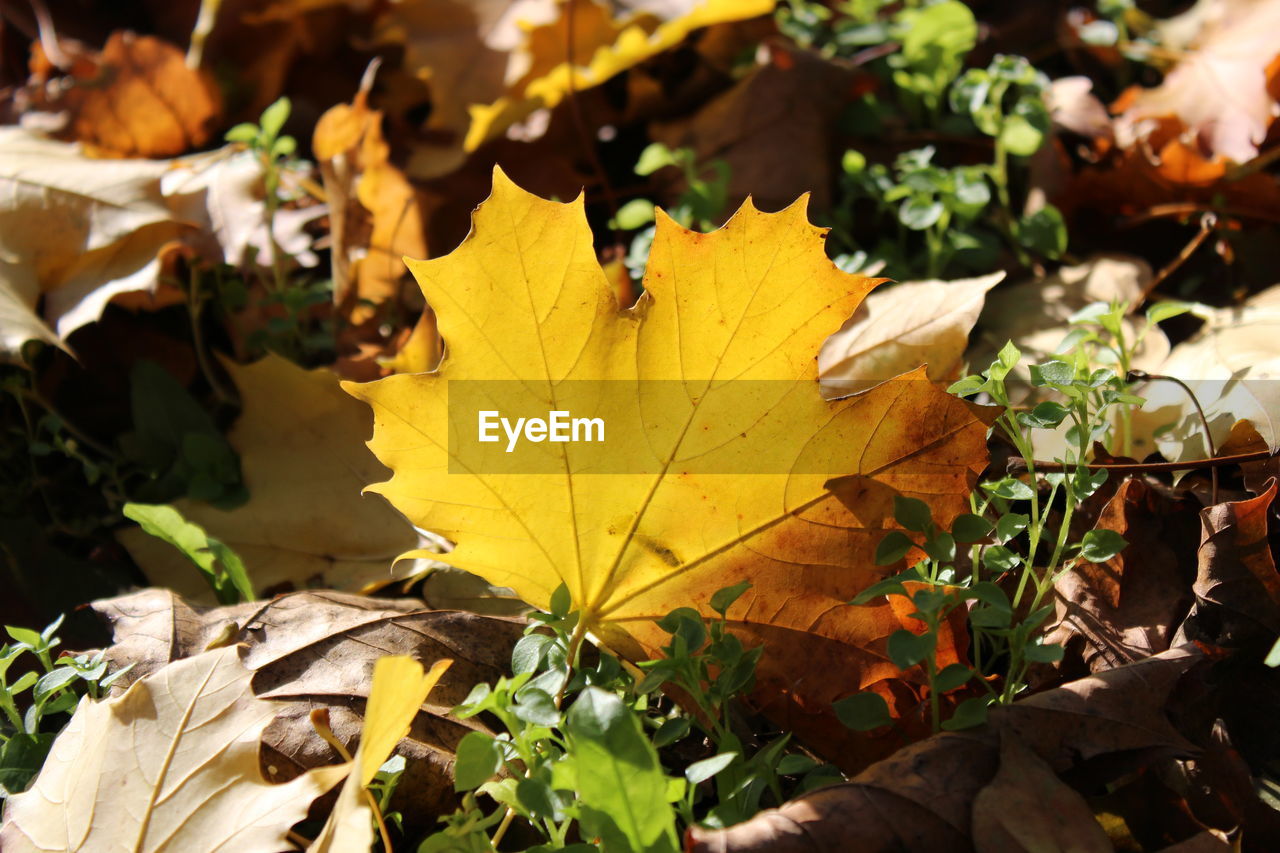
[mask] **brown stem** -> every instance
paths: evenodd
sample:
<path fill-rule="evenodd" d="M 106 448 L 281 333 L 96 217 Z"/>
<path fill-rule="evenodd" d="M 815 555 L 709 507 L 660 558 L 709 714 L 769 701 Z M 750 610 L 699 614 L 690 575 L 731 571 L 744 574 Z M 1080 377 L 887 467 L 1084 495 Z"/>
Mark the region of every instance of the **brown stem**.
<path fill-rule="evenodd" d="M 1127 383 L 1146 381 L 1168 381 L 1177 385 L 1188 395 L 1196 409 L 1200 420 L 1210 458 L 1217 457 L 1217 452 L 1206 415 L 1195 394 L 1189 386 L 1181 380 L 1173 376 L 1158 374 L 1150 374 L 1140 370 L 1130 370 L 1126 378 Z M 1211 502 L 1216 505 L 1218 501 L 1218 478 L 1216 466 L 1211 469 Z"/>
<path fill-rule="evenodd" d="M 1157 473 L 1184 470 L 1210 469 L 1216 472 L 1217 468 L 1231 465 L 1266 460 L 1280 454 L 1280 450 L 1262 450 L 1243 454 L 1175 462 L 1089 464 L 1082 466 L 1091 471 L 1102 470 L 1125 474 Z M 1033 460 L 1032 464 L 1037 472 L 1058 473 L 1075 470 L 1081 466 L 1074 464 L 1066 465 L 1062 463 Z M 1007 473 L 1014 474 L 1028 470 L 1027 460 L 1015 457 L 1010 459 L 1007 464 Z"/>
<path fill-rule="evenodd" d="M 1131 304 L 1129 312 L 1134 313 L 1150 296 L 1156 288 L 1185 263 L 1207 238 L 1212 233 L 1217 221 L 1216 215 L 1211 212 L 1204 212 L 1200 220 L 1200 229 L 1173 259 L 1161 269 L 1143 289 L 1139 297 Z"/>

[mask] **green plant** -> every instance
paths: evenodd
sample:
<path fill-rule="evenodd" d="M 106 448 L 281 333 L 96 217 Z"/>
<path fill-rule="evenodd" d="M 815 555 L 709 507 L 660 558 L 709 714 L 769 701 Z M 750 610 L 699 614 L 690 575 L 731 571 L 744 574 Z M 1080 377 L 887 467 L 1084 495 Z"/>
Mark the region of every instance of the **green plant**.
<path fill-rule="evenodd" d="M 63 620 L 61 616 L 41 631 L 6 625 L 5 630 L 13 643 L 0 646 L 0 797 L 21 792 L 40 769 L 57 733 L 82 696 L 87 695 L 95 699 L 132 668 L 132 664 L 108 675 L 104 653 L 54 656 L 53 651 L 62 643 L 56 634 Z M 11 683 L 8 674 L 14 663 L 24 656 L 35 657 L 38 669 L 28 669 Z M 46 719 L 60 717 L 58 726 L 46 726 Z"/>
<path fill-rule="evenodd" d="M 951 108 L 957 113 L 968 117 L 979 131 L 994 139 L 994 160 L 988 171 L 1000 203 L 1005 226 L 1016 246 L 1055 260 L 1065 251 L 1067 243 L 1065 222 L 1060 212 L 1048 203 L 1033 212 L 1019 216 L 1014 214 L 1011 198 L 1009 156 L 1029 157 L 1042 147 L 1050 131 L 1051 123 L 1045 96 L 1049 83 L 1048 78 L 1021 56 L 997 55 L 985 69 L 968 69 L 956 82 L 949 94 Z"/>
<path fill-rule="evenodd" d="M 315 309 L 332 301 L 332 284 L 329 280 L 291 278 L 284 268 L 284 253 L 277 241 L 276 219 L 281 207 L 288 199 L 282 195 L 284 175 L 298 168 L 293 159 L 297 146 L 295 138 L 280 134 L 292 110 L 288 97 L 282 97 L 265 109 L 257 123 L 248 122 L 235 125 L 224 135 L 228 142 L 242 144 L 258 158 L 263 173 L 264 223 L 269 242 L 271 275 L 262 306 L 267 317 L 265 327 L 254 331 L 249 340 L 251 347 L 277 350 L 296 361 L 305 361 L 309 356 L 333 349 L 332 320 L 321 322 L 318 329 L 310 330 L 309 316 Z M 233 270 L 218 268 L 212 271 L 213 283 L 205 283 L 195 274 L 189 286 L 189 301 L 198 354 L 204 353 L 199 338 L 199 318 L 203 305 L 215 298 L 227 312 L 233 312 L 245 307 L 249 300 L 249 288 L 243 278 Z M 217 391 L 215 375 L 206 363 L 201 364 Z"/>
<path fill-rule="evenodd" d="M 713 604 L 723 618 L 709 626 L 692 610 L 675 610 L 658 623 L 672 635 L 664 658 L 644 664 L 639 674 L 604 651 L 589 665 L 571 659 L 570 649 L 579 614 L 568 612 L 569 596 L 564 586 L 554 595 L 550 613 L 538 613 L 512 654 L 513 676 L 477 686 L 453 713 L 464 718 L 486 713 L 501 724 L 497 737 L 473 731 L 458 745 L 454 787 L 464 794 L 462 809 L 442 820 L 444 827 L 421 844 L 419 852 L 451 850 L 486 851 L 494 850 L 517 819 L 543 838 L 535 850 L 578 849 L 572 838 L 599 843 L 605 851 L 676 851 L 677 828 L 697 821 L 719 826 L 741 821 L 759 809 L 765 795 L 784 801 L 779 776 L 803 776 L 802 785 L 831 779 L 834 771 L 801 754 L 784 755 L 788 738 L 780 737 L 748 754 L 747 740 L 733 730 L 733 698 L 751 685 L 759 650 L 747 650 L 725 630 L 723 614 L 746 585 L 721 590 Z M 679 745 L 706 755 L 686 765 L 679 775 L 669 775 L 660 752 Z M 680 710 L 660 693 L 665 683 L 675 683 L 684 693 L 692 711 Z M 714 806 L 702 803 L 714 783 Z M 697 749 L 700 734 L 710 746 Z M 497 803 L 486 810 L 483 797 Z"/>
<path fill-rule="evenodd" d="M 991 198 L 984 169 L 979 166 L 940 167 L 932 163 L 936 149 L 930 146 L 902 153 L 894 162 L 892 171 L 882 164 L 867 164 L 865 157 L 855 150 L 847 151 L 842 162 L 846 199 L 866 198 L 873 201 L 882 217 L 895 219 L 897 226 L 897 241 L 881 241 L 874 252 L 875 257 L 885 259 L 892 268 L 906 267 L 913 248 L 907 238 L 909 231 L 923 234 L 925 254 L 924 274 L 936 278 L 961 252 L 971 255 L 969 266 L 979 267 L 994 259 L 996 248 L 994 236 L 977 225 Z M 849 244 L 853 224 L 851 208 L 846 205 L 836 212 L 836 231 Z"/>
<path fill-rule="evenodd" d="M 706 231 L 716 228 L 727 202 L 730 169 L 727 163 L 718 159 L 699 166 L 695 152 L 689 148 L 671 149 L 661 143 L 651 143 L 642 152 L 635 168 L 636 175 L 648 176 L 666 167 L 675 167 L 681 171 L 685 187 L 666 213 L 683 227 Z M 624 263 L 635 280 L 641 280 L 654 234 L 655 203 L 651 199 L 637 198 L 628 202 L 619 209 L 610 227 L 628 231 L 641 229 L 633 238 Z"/>
<path fill-rule="evenodd" d="M 207 535 L 203 528 L 188 521 L 173 506 L 130 503 L 123 507 L 124 516 L 139 523 L 145 532 L 173 545 L 201 572 L 221 604 L 233 604 L 256 599 L 245 565 L 235 551 L 220 541 Z"/>

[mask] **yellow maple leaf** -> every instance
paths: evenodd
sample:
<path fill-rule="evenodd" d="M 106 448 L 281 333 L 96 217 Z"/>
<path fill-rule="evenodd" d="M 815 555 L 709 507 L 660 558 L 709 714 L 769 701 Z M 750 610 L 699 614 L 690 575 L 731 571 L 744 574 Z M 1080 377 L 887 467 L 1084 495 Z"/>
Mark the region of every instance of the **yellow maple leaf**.
<path fill-rule="evenodd" d="M 496 170 L 492 196 L 476 210 L 471 236 L 448 257 L 408 263 L 438 315 L 447 355 L 434 373 L 399 375 L 345 389 L 373 406 L 376 426 L 370 448 L 394 472 L 390 481 L 372 486 L 413 521 L 458 543 L 443 559 L 546 609 L 555 588 L 565 583 L 587 630 L 626 657 L 652 656 L 666 637 L 652 622 L 680 605 L 711 615 L 710 598 L 719 589 L 747 579 L 753 585 L 734 607 L 732 623 L 769 648 L 760 675 L 797 700 L 821 703 L 897 673 L 877 644 L 904 622 L 891 608 L 855 608 L 845 603 L 887 571 L 874 565 L 873 551 L 891 521 L 895 493 L 928 500 L 942 524 L 959 512 L 986 458 L 985 433 L 991 416 L 941 391 L 918 370 L 855 397 L 827 402 L 819 392 L 816 354 L 877 281 L 839 271 L 822 252 L 823 230 L 808 224 L 803 201 L 772 215 L 745 204 L 724 227 L 708 235 L 686 231 L 661 212 L 640 301 L 621 310 L 596 259 L 581 200 L 562 205 L 526 193 Z M 507 405 L 590 412 L 607 424 L 608 443 L 540 442 L 504 458 L 504 444 L 479 444 L 473 434 L 478 408 Z M 804 654 L 806 637 L 827 640 Z"/>

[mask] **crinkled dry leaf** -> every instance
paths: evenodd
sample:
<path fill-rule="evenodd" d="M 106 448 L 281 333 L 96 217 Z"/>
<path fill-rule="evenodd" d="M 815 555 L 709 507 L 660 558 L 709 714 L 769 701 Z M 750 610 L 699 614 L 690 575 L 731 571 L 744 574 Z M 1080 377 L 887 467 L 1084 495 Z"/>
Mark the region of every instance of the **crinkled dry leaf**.
<path fill-rule="evenodd" d="M 41 109 L 65 111 L 69 114 L 65 138 L 90 144 L 106 156 L 157 158 L 170 157 L 200 148 L 208 142 L 222 111 L 221 94 L 211 75 L 203 70 L 188 68 L 183 50 L 154 36 L 117 31 L 110 35 L 99 56 L 78 57 L 71 76 L 56 88 L 37 78 L 33 87 L 37 93 L 58 92 L 53 98 L 38 98 Z"/>
<path fill-rule="evenodd" d="M 352 322 L 359 323 L 372 317 L 377 306 L 399 295 L 405 274 L 402 258 L 427 256 L 424 213 L 419 195 L 398 168 L 390 162 L 390 148 L 381 131 L 382 113 L 367 106 L 368 87 L 363 85 L 352 104 L 336 104 L 317 121 L 313 136 L 313 149 L 321 170 L 330 210 L 335 305 L 356 301 L 349 309 Z"/>
<path fill-rule="evenodd" d="M 437 815 L 451 812 L 459 803 L 452 787 L 452 765 L 457 744 L 469 731 L 487 731 L 479 720 L 455 720 L 447 714 L 479 682 L 492 682 L 508 672 L 511 650 L 523 631 L 523 622 L 452 611 L 429 611 L 413 599 L 380 599 L 327 591 L 293 593 L 271 600 L 210 609 L 193 608 L 168 590 L 152 589 L 93 603 L 94 609 L 112 622 L 115 644 L 106 651 L 113 668 L 134 664 L 126 679 L 153 672 L 171 662 L 199 654 L 208 644 L 246 643 L 245 664 L 254 673 L 253 688 L 258 697 L 279 700 L 279 715 L 263 735 L 262 765 L 268 778 L 286 781 L 311 768 L 342 760 L 314 731 L 308 715 L 313 708 L 328 708 L 333 733 L 351 749 L 359 738 L 376 660 L 386 655 L 406 655 L 428 667 L 445 658 L 453 661 L 396 750 L 408 760 L 392 806 L 404 812 L 407 825 L 427 829 Z"/>
<path fill-rule="evenodd" d="M 348 770 L 345 766 L 318 768 L 279 786 L 264 781 L 259 771 L 259 738 L 281 706 L 254 697 L 249 688 L 251 673 L 240 661 L 238 648 L 228 646 L 179 661 L 133 684 L 122 696 L 96 703 L 84 698 L 66 729 L 57 737 L 45 766 L 29 791 L 9 799 L 0 840 L 8 851 L 62 851 L 124 849 L 140 851 L 231 849 L 272 853 L 288 847 L 288 829 L 305 816 L 312 801 L 336 784 Z"/>
<path fill-rule="evenodd" d="M 783 207 L 799 195 L 810 192 L 815 210 L 828 210 L 831 205 L 831 188 L 836 182 L 832 157 L 828 156 L 829 142 L 854 94 L 854 75 L 848 68 L 811 52 L 796 49 L 775 55 L 772 61 L 756 67 L 733 87 L 711 99 L 690 117 L 651 122 L 649 135 L 671 148 L 690 147 L 702 163 L 721 159 L 730 167 L 727 199 L 736 205 L 749 195 L 758 206 L 771 209 Z"/>
<path fill-rule="evenodd" d="M 1170 725 L 1165 713 L 1179 680 L 1205 659 L 1195 647 L 1185 647 L 1049 691 L 992 712 L 989 724 L 973 731 L 941 734 L 903 749 L 844 784 L 820 789 L 723 831 L 692 827 L 685 848 L 692 853 L 832 853 L 853 849 L 874 853 L 905 850 L 963 850 L 992 837 L 985 810 L 974 807 L 985 791 L 1008 789 L 1004 774 L 1018 774 L 1017 766 L 1005 766 L 1013 751 L 1012 764 L 1034 762 L 1040 794 L 1055 795 L 1062 783 L 1052 778 L 1099 756 L 1108 756 L 1111 778 L 1119 778 L 1155 755 L 1192 754 L 1195 748 Z M 1041 813 L 1041 830 L 1052 816 Z M 1010 750 L 1000 748 L 1006 742 L 1018 744 Z M 1021 818 L 1036 821 L 1024 808 Z"/>
<path fill-rule="evenodd" d="M 77 328 L 97 319 L 112 296 L 123 292 L 154 289 L 158 268 L 157 251 L 188 229 L 172 215 L 161 194 L 161 177 L 170 166 L 166 162 L 94 160 L 85 156 L 79 146 L 42 139 L 17 128 L 0 128 L 0 273 L 0 354 L 15 355 L 25 341 L 36 337 L 53 343 L 64 339 Z"/>
<path fill-rule="evenodd" d="M 895 493 L 927 499 L 941 523 L 959 513 L 985 460 L 985 432 L 993 411 L 968 406 L 925 380 L 920 370 L 855 398 L 825 402 L 818 389 L 816 353 L 829 332 L 849 315 L 874 282 L 838 271 L 823 254 L 820 231 L 806 222 L 802 203 L 772 215 L 745 206 L 721 230 L 705 235 L 687 231 L 660 214 L 643 296 L 633 309 L 621 310 L 597 261 L 581 201 L 559 205 L 527 194 L 497 171 L 492 196 L 476 212 L 472 236 L 445 258 L 410 264 L 438 315 L 448 352 L 436 373 L 392 376 L 367 385 L 344 385 L 375 409 L 374 452 L 394 470 L 391 481 L 374 486 L 416 524 L 458 543 L 443 559 L 544 608 L 562 582 L 583 614 L 583 626 L 626 657 L 652 656 L 667 637 L 652 623 L 676 607 L 692 606 L 711 616 L 710 597 L 719 589 L 747 579 L 753 586 L 736 604 L 731 619 L 772 631 L 760 677 L 786 680 L 788 701 L 801 702 L 826 689 L 826 657 L 807 657 L 808 669 L 775 669 L 784 648 L 822 638 L 855 649 L 879 614 L 845 603 L 887 571 L 874 565 L 872 553 L 890 522 Z M 537 444 L 528 462 L 563 472 L 532 475 L 509 465 L 470 474 L 451 435 L 451 418 L 474 430 L 464 391 L 500 380 L 538 406 L 567 407 L 575 388 L 625 439 L 604 459 L 585 444 Z M 621 467 L 608 478 L 572 472 L 595 464 Z M 834 468 L 844 475 L 829 489 Z"/>
<path fill-rule="evenodd" d="M 999 753 L 1000 763 L 995 778 L 975 796 L 973 807 L 973 845 L 977 853 L 1009 853 L 1057 850 L 1073 853 L 1111 853 L 1114 848 L 1083 797 L 1065 783 L 1015 736 L 1001 732 Z"/>
<path fill-rule="evenodd" d="M 1166 650 L 1192 599 L 1189 576 L 1192 568 L 1178 558 L 1184 552 L 1178 534 L 1194 521 L 1194 511 L 1163 507 L 1157 494 L 1140 479 L 1126 479 L 1099 515 L 1094 528 L 1115 531 L 1130 543 L 1119 554 L 1104 563 L 1081 562 L 1055 582 L 1055 618 L 1046 631 L 1045 642 L 1062 644 L 1066 649 L 1065 667 L 1075 664 L 1095 673 L 1114 668 Z"/>
<path fill-rule="evenodd" d="M 1194 587 L 1197 603 L 1183 630 L 1189 638 L 1229 646 L 1238 646 L 1253 640 L 1271 641 L 1280 629 L 1280 576 L 1277 572 L 1268 535 L 1269 510 L 1277 492 L 1277 480 L 1272 480 L 1267 488 L 1256 497 L 1207 507 L 1201 511 L 1202 538 L 1198 554 L 1199 565 Z"/>
<path fill-rule="evenodd" d="M 904 282 L 870 294 L 850 319 L 824 343 L 817 360 L 824 394 L 831 396 L 854 393 L 926 364 L 929 378 L 940 382 L 952 379 L 961 368 L 970 333 L 983 307 L 986 293 L 1005 277 L 1003 271 L 982 277 L 950 281 Z"/>
<path fill-rule="evenodd" d="M 1160 364 L 1149 372 L 1177 377 L 1187 384 L 1203 409 L 1216 447 L 1225 443 L 1235 422 L 1248 419 L 1271 449 L 1280 445 L 1280 347 L 1275 346 L 1280 333 L 1280 284 L 1255 295 L 1238 307 L 1220 309 L 1209 314 L 1206 325 L 1192 338 L 1176 346 Z M 1200 416 L 1184 389 L 1168 381 L 1154 381 L 1143 386 L 1138 392 L 1148 400 L 1134 418 L 1135 436 L 1150 441 L 1171 461 L 1208 458 L 1209 453 Z M 1171 424 L 1173 429 L 1156 432 Z"/>
<path fill-rule="evenodd" d="M 426 128 L 436 139 L 418 145 L 407 167 L 413 177 L 427 179 L 446 174 L 461 166 L 468 153 L 538 111 L 558 105 L 572 90 L 585 90 L 679 43 L 694 30 L 719 22 L 740 20 L 770 13 L 776 0 L 623 0 L 608 5 L 592 0 L 570 3 L 542 0 L 488 0 L 464 4 L 444 0 L 399 0 L 388 5 L 376 24 L 378 41 L 403 45 L 405 70 L 425 81 L 431 92 L 431 112 Z M 568 47 L 568 14 L 573 15 L 572 66 Z"/>
<path fill-rule="evenodd" d="M 1199 8 L 1187 14 L 1197 16 L 1196 38 L 1159 86 L 1132 95 L 1115 124 L 1117 142 L 1128 149 L 1160 129 L 1161 120 L 1175 119 L 1193 150 L 1208 158 L 1223 158 L 1241 163 L 1254 159 L 1276 113 L 1276 98 L 1270 88 L 1272 76 L 1280 74 L 1276 33 L 1280 26 L 1280 3 L 1275 0 L 1200 0 Z"/>
<path fill-rule="evenodd" d="M 227 437 L 240 456 L 243 475 L 251 500 L 232 511 L 222 511 L 202 502 L 180 501 L 175 504 L 186 517 L 241 554 L 256 590 L 280 590 L 316 586 L 353 590 L 400 576 L 393 571 L 393 558 L 418 544 L 419 536 L 398 512 L 376 498 L 361 497 L 360 489 L 384 470 L 359 442 L 368 432 L 368 412 L 339 389 L 337 377 L 325 368 L 307 371 L 273 354 L 250 366 L 226 365 L 241 394 L 244 410 Z M 119 532 L 119 538 L 154 584 L 170 587 L 194 601 L 212 602 L 209 589 L 175 549 L 131 526 Z"/>

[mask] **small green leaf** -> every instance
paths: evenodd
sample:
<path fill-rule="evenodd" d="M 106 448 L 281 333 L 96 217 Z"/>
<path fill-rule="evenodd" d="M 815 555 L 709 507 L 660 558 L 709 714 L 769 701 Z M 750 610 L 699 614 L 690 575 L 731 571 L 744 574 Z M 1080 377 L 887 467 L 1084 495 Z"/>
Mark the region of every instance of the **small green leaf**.
<path fill-rule="evenodd" d="M 751 586 L 750 581 L 743 581 L 734 585 L 720 589 L 712 595 L 709 606 L 723 617 L 727 615 L 728 610 Z"/>
<path fill-rule="evenodd" d="M 528 688 L 519 692 L 514 708 L 514 712 L 517 718 L 535 725 L 554 726 L 560 722 L 560 714 L 551 695 L 542 690 L 534 688 Z"/>
<path fill-rule="evenodd" d="M 541 633 L 532 633 L 521 638 L 514 647 L 512 653 L 512 674 L 533 673 L 540 667 L 545 654 L 547 645 L 554 642 L 553 638 Z"/>
<path fill-rule="evenodd" d="M 689 784 L 696 785 L 715 776 L 735 761 L 738 757 L 737 752 L 729 752 L 720 754 L 693 763 L 686 767 L 684 775 Z"/>
<path fill-rule="evenodd" d="M 966 683 L 973 676 L 973 671 L 965 665 L 957 663 L 949 665 L 940 671 L 935 678 L 933 685 L 933 689 L 940 693 L 956 689 Z"/>
<path fill-rule="evenodd" d="M 993 572 L 1005 572 L 1010 571 L 1023 563 L 1021 557 L 1005 546 L 992 546 L 983 550 L 982 561 L 984 568 Z"/>
<path fill-rule="evenodd" d="M 1059 403 L 1051 401 L 1045 401 L 1038 403 L 1030 412 L 1019 412 L 1016 417 L 1019 423 L 1030 428 L 1043 429 L 1051 429 L 1057 427 L 1070 414 L 1070 410 L 1065 406 Z"/>
<path fill-rule="evenodd" d="M 925 502 L 918 499 L 895 495 L 894 500 L 894 516 L 897 521 L 909 530 L 922 533 L 927 532 L 932 525 L 932 517 L 930 507 Z"/>
<path fill-rule="evenodd" d="M 619 208 L 615 220 L 615 228 L 622 230 L 633 230 L 641 228 L 655 220 L 655 204 L 649 199 L 633 199 Z"/>
<path fill-rule="evenodd" d="M 856 731 L 868 731 L 891 724 L 892 720 L 886 701 L 877 693 L 868 691 L 854 694 L 834 702 L 832 706 L 840 722 L 847 727 Z"/>
<path fill-rule="evenodd" d="M 288 97 L 282 96 L 264 110 L 260 118 L 261 135 L 263 139 L 271 142 L 275 141 L 288 118 L 291 111 L 291 103 Z"/>
<path fill-rule="evenodd" d="M 778 775 L 785 776 L 801 775 L 819 766 L 818 762 L 806 755 L 795 753 L 783 756 L 777 763 L 775 770 Z"/>
<path fill-rule="evenodd" d="M 567 616 L 570 611 L 572 603 L 570 591 L 565 583 L 561 583 L 553 592 L 549 604 L 550 612 L 553 616 L 562 617 Z"/>
<path fill-rule="evenodd" d="M 1011 477 L 1006 477 L 998 482 L 982 484 L 983 488 L 995 496 L 1009 500 L 1030 500 L 1034 495 L 1032 488 L 1020 480 Z"/>
<path fill-rule="evenodd" d="M 956 731 L 976 727 L 986 722 L 988 714 L 991 697 L 986 696 L 968 699 L 960 703 L 952 717 L 942 723 L 942 729 L 949 731 Z"/>
<path fill-rule="evenodd" d="M 905 670 L 921 662 L 934 651 L 936 640 L 935 636 L 930 633 L 918 635 L 906 629 L 899 629 L 889 636 L 887 644 L 887 652 L 892 662 L 901 670 Z"/>
<path fill-rule="evenodd" d="M 903 559 L 914 546 L 912 540 L 900 531 L 891 531 L 881 540 L 876 550 L 875 559 L 876 564 L 882 566 L 894 564 Z"/>
<path fill-rule="evenodd" d="M 224 137 L 227 142 L 235 143 L 250 144 L 254 143 L 257 139 L 259 134 L 259 127 L 253 123 L 245 122 L 236 125 L 226 132 Z"/>
<path fill-rule="evenodd" d="M 655 142 L 647 146 L 641 153 L 634 170 L 637 175 L 647 176 L 665 167 L 678 165 L 678 161 L 674 152 L 662 143 Z"/>
<path fill-rule="evenodd" d="M 1014 513 L 1005 513 L 996 523 L 996 534 L 999 541 L 1005 542 L 1013 538 L 1026 529 L 1029 523 L 1029 518 L 1026 514 Z"/>
<path fill-rule="evenodd" d="M 688 717 L 674 717 L 664 721 L 654 733 L 652 739 L 654 746 L 660 749 L 674 743 L 687 735 L 691 729 L 691 723 Z"/>
<path fill-rule="evenodd" d="M 1060 644 L 1054 643 L 1047 644 L 1035 643 L 1025 647 L 1023 651 L 1024 658 L 1029 662 L 1038 663 L 1055 663 L 1061 661 L 1064 655 L 1064 648 Z"/>
<path fill-rule="evenodd" d="M 1106 562 L 1121 552 L 1128 544 L 1127 540 L 1117 532 L 1105 529 L 1094 529 L 1085 534 L 1082 541 L 1080 554 L 1085 559 L 1091 562 L 1098 563 Z"/>
<path fill-rule="evenodd" d="M 939 563 L 949 563 L 954 562 L 956 555 L 956 541 L 952 535 L 944 532 L 929 540 L 924 543 L 924 550 L 931 559 Z"/>
<path fill-rule="evenodd" d="M 1150 324 L 1157 324 L 1171 318 L 1191 311 L 1195 306 L 1191 303 L 1172 300 L 1159 302 L 1149 307 L 1146 312 L 1146 318 Z"/>
<path fill-rule="evenodd" d="M 501 749 L 494 738 L 480 732 L 470 732 L 460 741 L 456 751 L 454 789 L 459 792 L 475 789 L 493 777 L 501 766 L 502 762 Z"/>
<path fill-rule="evenodd" d="M 953 521 L 951 533 L 956 541 L 962 543 L 973 543 L 984 539 L 993 531 L 994 527 L 991 522 L 981 516 L 970 514 L 962 514 Z"/>

